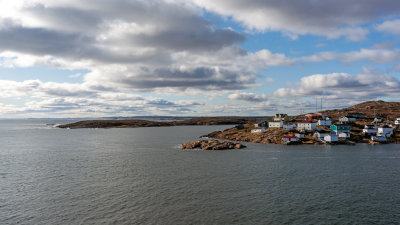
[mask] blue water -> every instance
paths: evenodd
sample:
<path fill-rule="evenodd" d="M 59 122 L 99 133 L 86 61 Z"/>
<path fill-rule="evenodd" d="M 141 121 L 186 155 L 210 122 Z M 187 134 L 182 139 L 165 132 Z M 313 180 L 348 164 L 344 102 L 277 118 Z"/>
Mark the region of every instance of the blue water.
<path fill-rule="evenodd" d="M 362 144 L 354 146 L 294 146 L 268 145 L 245 143 L 247 149 L 223 151 L 179 150 L 179 144 L 196 139 L 201 135 L 216 130 L 223 130 L 230 126 L 193 126 L 150 128 L 104 129 L 58 129 L 46 124 L 68 123 L 72 121 L 48 120 L 5 120 L 0 122 L 0 224 L 400 224 L 400 145 L 387 145 L 371 146 Z"/>

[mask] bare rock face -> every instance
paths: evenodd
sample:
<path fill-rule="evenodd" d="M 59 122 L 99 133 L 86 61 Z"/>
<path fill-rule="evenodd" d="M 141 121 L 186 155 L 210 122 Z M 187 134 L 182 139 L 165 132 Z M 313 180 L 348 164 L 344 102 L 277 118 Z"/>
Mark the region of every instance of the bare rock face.
<path fill-rule="evenodd" d="M 266 133 L 264 133 L 254 134 L 250 133 L 250 129 L 245 130 L 241 130 L 234 128 L 230 128 L 223 131 L 216 131 L 206 135 L 200 137 L 204 137 L 229 140 L 233 141 L 248 142 L 268 144 L 282 144 L 282 141 L 283 131 L 277 128 L 268 128 Z M 246 124 L 245 127 L 249 128 L 253 125 L 249 124 Z"/>
<path fill-rule="evenodd" d="M 194 149 L 213 150 L 220 150 L 237 149 L 241 149 L 247 147 L 239 143 L 230 142 L 226 141 L 210 140 L 199 140 L 197 141 L 189 142 L 181 145 L 182 149 Z"/>

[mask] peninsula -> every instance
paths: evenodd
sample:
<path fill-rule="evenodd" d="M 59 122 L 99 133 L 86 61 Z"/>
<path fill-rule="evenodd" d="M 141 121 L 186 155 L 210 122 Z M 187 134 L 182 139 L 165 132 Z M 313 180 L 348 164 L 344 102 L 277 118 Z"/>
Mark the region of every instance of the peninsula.
<path fill-rule="evenodd" d="M 149 127 L 155 127 L 178 126 L 203 125 L 227 125 L 244 124 L 256 121 L 254 118 L 249 118 L 227 117 L 199 117 L 181 121 L 171 121 L 167 122 L 144 120 L 108 120 L 86 120 L 68 124 L 60 125 L 57 127 L 62 128 L 76 129 L 81 128 L 126 128 Z"/>

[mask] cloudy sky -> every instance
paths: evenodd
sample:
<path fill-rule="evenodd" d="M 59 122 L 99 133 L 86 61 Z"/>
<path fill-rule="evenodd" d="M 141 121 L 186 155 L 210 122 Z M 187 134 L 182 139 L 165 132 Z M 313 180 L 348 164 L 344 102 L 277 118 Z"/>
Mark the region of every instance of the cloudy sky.
<path fill-rule="evenodd" d="M 217 0 L 34 0 L 0 0 L 0 118 L 50 117 L 85 117 L 163 115 L 186 116 L 222 116 L 226 115 L 259 116 L 281 113 L 296 114 L 315 111 L 316 102 L 325 109 L 338 108 L 369 100 L 400 101 L 400 2 L 396 0 L 337 0 L 333 1 L 315 0 Z"/>

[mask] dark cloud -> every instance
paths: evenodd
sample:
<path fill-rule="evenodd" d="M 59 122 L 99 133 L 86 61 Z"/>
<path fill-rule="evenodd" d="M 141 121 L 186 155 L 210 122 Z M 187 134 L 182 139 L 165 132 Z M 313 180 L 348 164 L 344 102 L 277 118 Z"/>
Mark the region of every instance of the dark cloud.
<path fill-rule="evenodd" d="M 390 16 L 398 15 L 400 8 L 399 2 L 395 0 L 379 0 L 351 1 L 343 0 L 331 1 L 309 0 L 288 0 L 284 1 L 266 0 L 251 0 L 247 1 L 235 0 L 223 0 L 219 1 L 207 0 L 195 1 L 200 5 L 211 11 L 230 16 L 235 20 L 241 22 L 247 26 L 259 30 L 273 30 L 287 32 L 291 35 L 304 34 L 315 34 L 335 38 L 344 36 L 352 40 L 359 40 L 365 37 L 368 31 L 363 28 L 356 26 L 378 19 L 384 19 Z"/>
<path fill-rule="evenodd" d="M 18 19 L 13 22 L 7 22 L 0 31 L 0 45 L 2 49 L 38 55 L 51 55 L 79 60 L 86 59 L 112 63 L 133 63 L 153 60 L 159 55 L 165 58 L 173 51 L 189 51 L 207 50 L 214 51 L 223 47 L 231 45 L 244 40 L 244 36 L 232 30 L 226 29 L 214 29 L 211 23 L 191 9 L 180 4 L 172 4 L 161 1 L 150 1 L 152 2 L 119 0 L 112 3 L 104 1 L 97 2 L 82 1 L 83 7 L 79 8 L 73 5 L 55 6 L 38 4 L 34 6 L 21 9 L 23 16 L 22 21 L 40 21 L 29 26 L 18 25 Z M 139 51 L 146 47 L 157 48 L 157 51 Z"/>
<path fill-rule="evenodd" d="M 180 90 L 184 90 L 192 88 L 206 90 L 238 90 L 250 87 L 255 83 L 254 75 L 242 80 L 242 74 L 239 74 L 235 71 L 231 71 L 224 69 L 217 70 L 213 68 L 201 67 L 192 69 L 182 70 L 171 68 L 164 68 L 151 71 L 143 70 L 134 74 L 136 76 L 131 76 L 119 75 L 117 74 L 107 81 L 115 84 L 113 85 L 132 89 L 145 91 L 146 90 L 152 90 L 158 88 L 174 88 Z"/>

